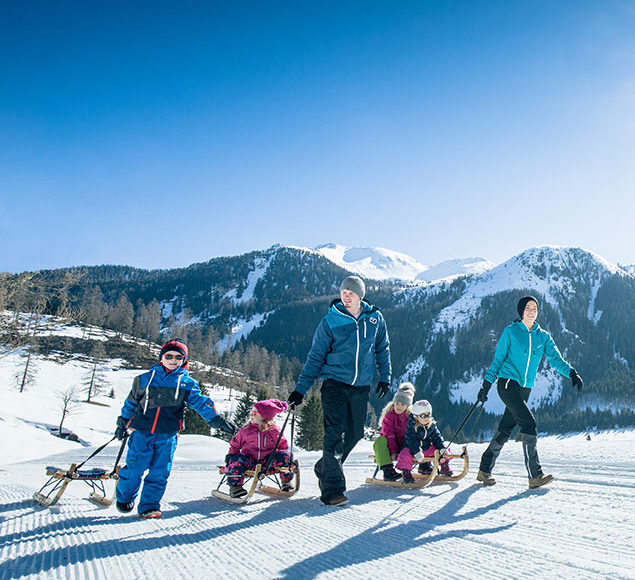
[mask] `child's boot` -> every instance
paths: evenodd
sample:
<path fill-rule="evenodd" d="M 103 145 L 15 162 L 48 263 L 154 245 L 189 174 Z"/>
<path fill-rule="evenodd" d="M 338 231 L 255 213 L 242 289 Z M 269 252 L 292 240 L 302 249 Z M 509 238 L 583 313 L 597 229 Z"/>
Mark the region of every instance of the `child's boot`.
<path fill-rule="evenodd" d="M 443 462 L 442 463 L 440 467 L 440 475 L 449 477 L 453 476 L 453 473 L 449 466 L 449 461 L 447 460 Z"/>
<path fill-rule="evenodd" d="M 402 470 L 402 472 L 403 482 L 407 484 L 414 483 L 415 481 L 414 476 L 413 478 L 411 470 Z"/>
<path fill-rule="evenodd" d="M 432 464 L 429 462 L 423 462 L 425 463 L 420 463 L 417 470 L 419 474 L 424 475 L 426 476 L 431 474 L 432 472 Z"/>
<path fill-rule="evenodd" d="M 381 467 L 381 469 L 383 472 L 383 477 L 384 481 L 395 481 L 400 480 L 401 476 L 394 468 L 392 464 Z"/>
<path fill-rule="evenodd" d="M 230 497 L 235 498 L 239 498 L 245 496 L 248 492 L 240 485 L 233 485 L 229 487 Z"/>

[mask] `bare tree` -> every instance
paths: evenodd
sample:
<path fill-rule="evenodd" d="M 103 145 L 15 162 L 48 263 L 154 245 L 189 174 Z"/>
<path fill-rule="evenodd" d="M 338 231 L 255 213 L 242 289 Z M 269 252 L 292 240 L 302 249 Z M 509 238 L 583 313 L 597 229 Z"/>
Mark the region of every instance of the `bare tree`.
<path fill-rule="evenodd" d="M 37 345 L 33 343 L 29 348 L 24 369 L 25 370 L 16 372 L 15 379 L 20 393 L 22 393 L 26 388 L 34 383 L 37 372 L 37 368 L 33 359 L 32 355 L 37 353 Z"/>
<path fill-rule="evenodd" d="M 63 424 L 67 416 L 74 413 L 77 403 L 77 392 L 75 387 L 68 387 L 68 388 L 58 393 L 58 397 L 60 401 L 60 406 L 59 408 L 62 414 L 59 426 L 59 435 L 61 438 Z"/>

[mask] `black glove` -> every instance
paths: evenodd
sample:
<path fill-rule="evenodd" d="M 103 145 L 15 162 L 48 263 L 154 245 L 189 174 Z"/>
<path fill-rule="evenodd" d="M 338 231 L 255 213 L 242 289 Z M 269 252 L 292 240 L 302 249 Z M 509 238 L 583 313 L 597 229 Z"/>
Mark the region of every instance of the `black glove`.
<path fill-rule="evenodd" d="M 305 396 L 296 390 L 295 390 L 290 393 L 288 400 L 290 409 L 293 409 L 302 404 L 304 397 Z"/>
<path fill-rule="evenodd" d="M 237 430 L 236 426 L 232 423 L 225 420 L 221 415 L 217 415 L 209 422 L 209 426 L 212 428 L 218 429 L 222 431 L 231 435 L 235 434 Z"/>
<path fill-rule="evenodd" d="M 583 386 L 583 382 L 581 378 L 575 369 L 572 369 L 569 374 L 569 378 L 570 378 L 573 384 L 573 386 L 577 388 L 578 392 L 582 390 L 584 385 Z"/>
<path fill-rule="evenodd" d="M 379 398 L 383 398 L 387 393 L 389 389 L 390 385 L 390 383 L 384 381 L 380 381 L 377 385 L 376 389 L 376 393 L 377 393 Z"/>
<path fill-rule="evenodd" d="M 117 419 L 117 426 L 114 434 L 116 438 L 120 441 L 124 439 L 124 438 L 127 433 L 127 421 L 120 415 Z"/>
<path fill-rule="evenodd" d="M 484 403 L 487 401 L 488 397 L 488 393 L 492 385 L 492 383 L 486 380 L 483 380 L 482 386 L 478 393 L 477 398 L 478 401 Z"/>

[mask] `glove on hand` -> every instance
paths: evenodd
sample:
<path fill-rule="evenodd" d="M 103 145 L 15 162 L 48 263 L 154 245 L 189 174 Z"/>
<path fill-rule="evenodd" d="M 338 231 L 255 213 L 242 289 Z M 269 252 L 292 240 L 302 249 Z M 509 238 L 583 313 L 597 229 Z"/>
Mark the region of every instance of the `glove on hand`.
<path fill-rule="evenodd" d="M 484 403 L 487 401 L 488 397 L 488 393 L 491 387 L 492 383 L 486 380 L 483 380 L 482 386 L 478 393 L 477 398 L 478 401 Z"/>
<path fill-rule="evenodd" d="M 232 423 L 225 420 L 221 415 L 217 415 L 208 423 L 211 428 L 220 430 L 231 435 L 235 434 L 237 430 L 236 426 Z"/>
<path fill-rule="evenodd" d="M 117 424 L 116 429 L 114 433 L 115 437 L 119 440 L 123 440 L 127 432 L 127 421 L 120 415 L 117 419 Z"/>
<path fill-rule="evenodd" d="M 578 391 L 581 391 L 583 387 L 583 382 L 581 378 L 575 369 L 571 369 L 569 376 L 572 382 L 574 387 L 576 387 Z"/>
<path fill-rule="evenodd" d="M 424 457 L 424 456 L 423 452 L 419 451 L 418 453 L 414 455 L 415 460 L 419 463 L 423 461 Z"/>
<path fill-rule="evenodd" d="M 440 460 L 444 458 L 444 456 L 448 453 L 448 449 L 444 448 L 441 449 L 437 451 L 439 451 L 439 458 Z"/>
<path fill-rule="evenodd" d="M 377 393 L 379 398 L 383 398 L 387 393 L 389 389 L 390 385 L 390 383 L 384 381 L 380 381 L 377 385 L 376 389 L 376 393 Z"/>
<path fill-rule="evenodd" d="M 299 392 L 295 390 L 290 393 L 290 394 L 288 398 L 288 401 L 290 409 L 293 409 L 302 404 L 304 397 L 304 395 Z"/>

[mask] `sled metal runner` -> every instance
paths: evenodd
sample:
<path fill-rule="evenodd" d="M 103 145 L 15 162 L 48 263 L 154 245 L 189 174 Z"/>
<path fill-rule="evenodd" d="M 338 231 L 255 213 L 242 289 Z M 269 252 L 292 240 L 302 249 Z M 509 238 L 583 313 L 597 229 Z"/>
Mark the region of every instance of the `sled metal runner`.
<path fill-rule="evenodd" d="M 224 476 L 216 489 L 212 491 L 212 495 L 216 498 L 236 504 L 244 504 L 253 496 L 256 491 L 275 496 L 291 497 L 299 490 L 300 482 L 300 473 L 298 460 L 294 460 L 291 468 L 283 467 L 271 469 L 266 473 L 262 472 L 262 467 L 259 463 L 253 470 L 248 470 L 244 473 L 246 489 L 247 493 L 243 496 L 234 498 L 228 493 L 220 490 L 221 486 L 227 482 L 226 465 L 218 466 L 219 472 Z M 282 491 L 282 485 L 279 475 L 285 473 L 294 472 L 293 489 L 286 491 Z"/>
<path fill-rule="evenodd" d="M 469 468 L 469 459 L 466 446 L 463 446 L 461 454 L 457 455 L 453 454 L 445 454 L 444 458 L 453 459 L 463 459 L 463 469 L 460 473 L 450 476 L 442 475 L 438 474 L 439 460 L 440 459 L 438 450 L 435 450 L 434 457 L 425 460 L 420 463 L 432 463 L 432 472 L 428 475 L 419 474 L 415 471 L 411 472 L 416 482 L 410 483 L 405 483 L 402 481 L 387 481 L 376 477 L 379 471 L 379 466 L 376 467 L 373 477 L 366 478 L 366 483 L 377 485 L 401 488 L 411 489 L 423 488 L 433 483 L 444 483 L 458 481 L 464 477 L 467 473 Z"/>
<path fill-rule="evenodd" d="M 110 496 L 106 496 L 105 481 L 111 479 L 118 480 L 119 466 L 112 472 L 102 469 L 78 470 L 75 463 L 67 470 L 49 465 L 46 469 L 46 475 L 50 476 L 49 479 L 39 491 L 35 492 L 33 497 L 37 502 L 46 507 L 54 506 L 63 494 L 71 481 L 82 481 L 90 487 L 89 500 L 99 505 L 106 507 L 113 503 L 115 496 L 115 489 Z"/>

